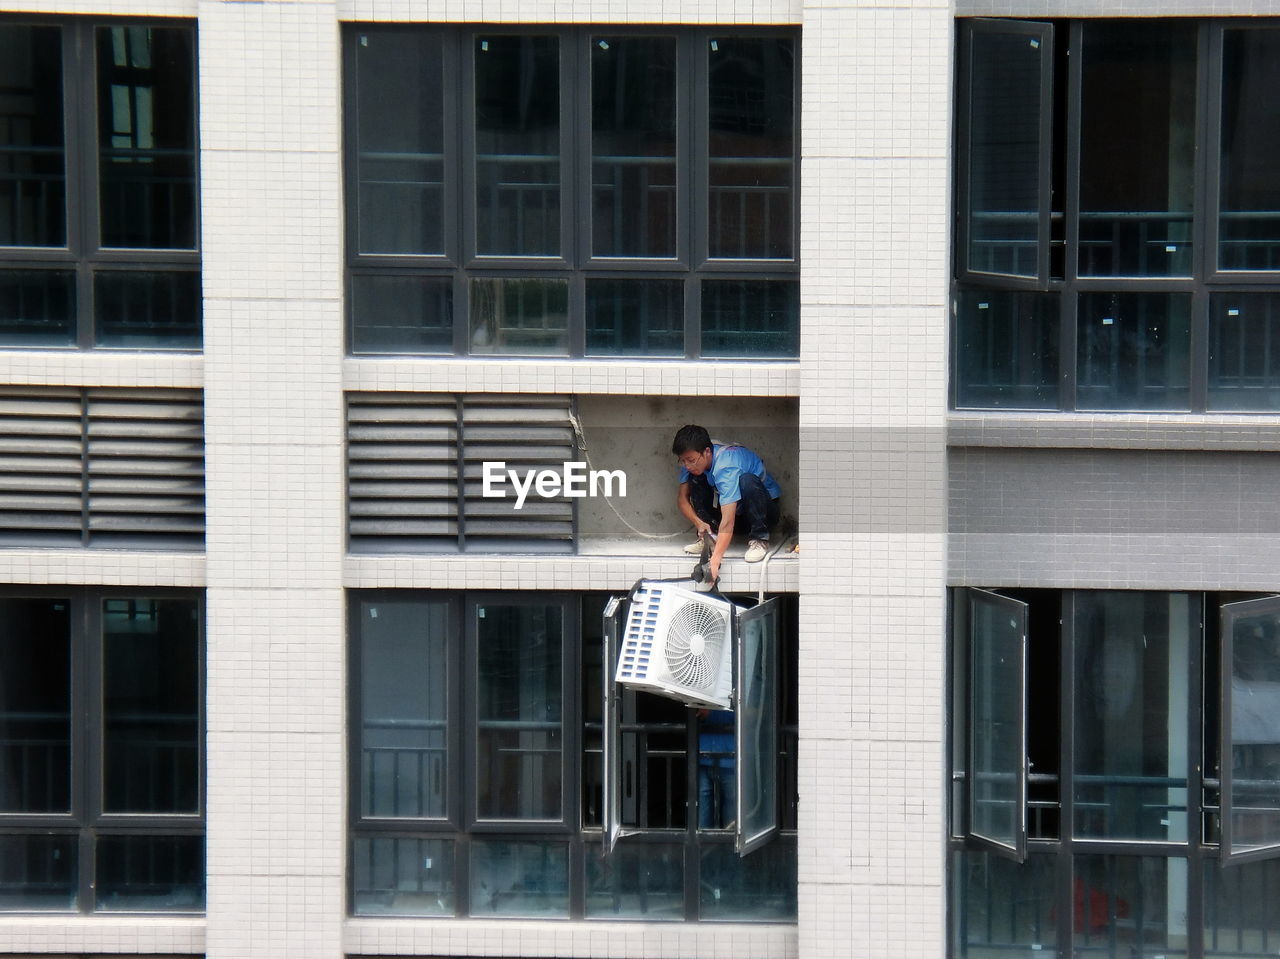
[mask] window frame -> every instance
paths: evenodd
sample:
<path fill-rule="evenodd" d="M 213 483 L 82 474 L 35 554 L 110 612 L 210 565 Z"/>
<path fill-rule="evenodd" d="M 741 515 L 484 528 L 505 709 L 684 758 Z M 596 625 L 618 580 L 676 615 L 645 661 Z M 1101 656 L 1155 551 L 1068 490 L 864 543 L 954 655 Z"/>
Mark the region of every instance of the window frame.
<path fill-rule="evenodd" d="M 1280 859 L 1280 843 L 1235 855 L 1230 854 L 1230 703 L 1232 615 L 1280 614 L 1280 595 L 1190 590 L 1115 590 L 999 587 L 993 588 L 1027 602 L 1032 609 L 1029 638 L 1034 645 L 1038 635 L 1041 654 L 1028 668 L 1039 671 L 1062 698 L 1054 711 L 1048 702 L 1040 713 L 1040 750 L 1033 743 L 1023 756 L 1039 761 L 1052 748 L 1059 767 L 1038 774 L 1033 765 L 1030 779 L 1053 790 L 1030 805 L 1051 806 L 1059 821 L 1028 837 L 1026 862 L 1037 858 L 1054 879 L 1041 891 L 1057 916 L 1070 916 L 1079 900 L 1079 876 L 1087 874 L 1089 860 L 1137 857 L 1185 864 L 1186 883 L 1179 892 L 1189 943 L 1210 929 L 1211 882 L 1238 864 Z M 1186 839 L 1131 839 L 1076 834 L 1076 723 L 1096 677 L 1077 675 L 1083 598 L 1114 593 L 1144 594 L 1164 600 L 1179 595 L 1188 597 L 1185 613 L 1170 611 L 1169 627 L 1187 631 L 1186 687 L 1166 702 L 1169 733 L 1183 738 L 1187 755 L 1178 759 L 1178 769 L 1185 769 Z M 962 946 L 1023 949 L 1025 945 L 995 940 L 967 943 L 964 899 L 969 895 L 965 870 L 987 856 L 990 861 L 1013 858 L 973 837 L 969 823 L 970 772 L 967 751 L 970 737 L 968 587 L 951 587 L 949 759 L 951 773 L 948 883 L 951 893 L 949 956 L 966 954 Z M 1040 947 L 1067 954 L 1096 934 L 1062 921 Z"/>
<path fill-rule="evenodd" d="M 2 910 L 0 914 L 156 915 L 161 916 L 203 915 L 205 910 L 150 910 L 146 909 L 104 910 L 97 908 L 97 839 L 113 837 L 205 837 L 207 782 L 206 688 L 207 674 L 206 606 L 203 590 L 165 587 L 151 588 L 112 587 L 0 586 L 0 599 L 59 599 L 68 602 L 70 735 L 69 811 L 53 813 L 0 813 L 0 836 L 64 835 L 74 837 L 78 849 L 75 910 Z M 189 813 L 104 812 L 104 666 L 103 603 L 112 599 L 191 601 L 196 611 L 196 743 L 197 753 L 196 810 Z M 204 869 L 201 873 L 201 897 L 205 896 Z"/>
<path fill-rule="evenodd" d="M 1239 864 L 1280 858 L 1280 841 L 1247 849 L 1241 852 L 1234 852 L 1234 828 L 1233 821 L 1235 789 L 1235 778 L 1231 756 L 1233 747 L 1232 734 L 1232 706 L 1234 667 L 1234 625 L 1238 618 L 1262 614 L 1280 615 L 1280 594 L 1224 604 L 1219 608 L 1220 675 L 1219 814 L 1219 858 L 1221 866 L 1226 867 Z"/>
<path fill-rule="evenodd" d="M 713 280 L 743 280 L 798 283 L 800 268 L 800 174 L 801 36 L 794 27 L 690 27 L 595 24 L 557 26 L 497 24 L 450 25 L 346 23 L 343 32 L 343 110 L 346 230 L 344 283 L 347 351 L 349 356 L 473 356 L 503 360 L 585 358 L 665 361 L 703 358 L 701 285 Z M 492 256 L 476 254 L 474 87 L 474 42 L 479 36 L 554 36 L 560 39 L 561 253 L 557 256 Z M 357 46 L 359 35 L 376 33 L 435 33 L 442 38 L 444 111 L 444 254 L 364 253 L 358 247 L 360 164 Z M 592 254 L 592 192 L 591 43 L 601 37 L 674 37 L 676 42 L 677 252 L 675 257 L 597 257 Z M 712 258 L 708 256 L 708 62 L 695 51 L 718 34 L 739 37 L 776 37 L 791 40 L 793 50 L 789 235 L 792 254 L 789 258 Z M 671 279 L 683 282 L 683 350 L 680 354 L 590 352 L 586 343 L 586 282 L 599 279 Z M 471 280 L 487 277 L 507 279 L 566 279 L 569 285 L 564 352 L 471 352 Z M 451 347 L 415 350 L 411 345 L 358 347 L 356 277 L 444 278 L 451 281 Z M 792 355 L 717 354 L 712 358 L 794 362 L 799 349 Z"/>
<path fill-rule="evenodd" d="M 959 279 L 977 281 L 999 288 L 1046 290 L 1050 280 L 1050 248 L 1051 244 L 1054 76 L 1055 27 L 1052 22 L 1043 21 L 985 18 L 963 19 L 960 24 L 958 121 L 956 125 L 956 148 L 960 172 L 956 179 L 958 240 L 956 248 L 960 255 Z M 975 268 L 971 262 L 973 149 L 972 128 L 976 113 L 974 79 L 975 58 L 973 48 L 976 37 L 1001 33 L 1027 38 L 1039 51 L 1040 60 L 1037 176 L 1038 182 L 1036 260 L 1036 274 L 999 273 Z"/>
<path fill-rule="evenodd" d="M 1195 113 L 1190 127 L 1194 134 L 1191 238 L 1194 247 L 1188 276 L 1135 275 L 1080 276 L 1080 251 L 1083 52 L 1088 29 L 1102 29 L 1110 21 L 1134 22 L 1134 17 L 1058 21 L 960 17 L 957 27 L 955 210 L 951 304 L 950 409 L 967 411 L 1116 412 L 1123 414 L 1239 414 L 1276 413 L 1280 408 L 1216 401 L 1209 384 L 1212 301 L 1221 294 L 1266 292 L 1280 296 L 1280 270 L 1221 270 L 1219 252 L 1222 175 L 1224 36 L 1229 31 L 1276 31 L 1280 24 L 1275 18 L 1257 22 L 1208 17 L 1194 18 L 1196 62 L 1193 77 L 1187 77 L 1195 92 Z M 1047 156 L 1050 171 L 1040 184 L 1061 191 L 1060 207 L 1064 223 L 1059 241 L 1050 230 L 1049 246 L 1037 252 L 1048 255 L 1049 271 L 1037 280 L 974 271 L 969 268 L 968 179 L 972 159 L 967 125 L 972 108 L 969 77 L 972 67 L 971 37 L 991 24 L 1003 30 L 1032 32 L 1039 26 L 1054 26 L 1053 42 L 1058 68 L 1053 75 L 1048 112 L 1054 126 Z M 1186 296 L 1189 300 L 1186 358 L 1187 398 L 1185 405 L 1166 407 L 1136 406 L 1101 410 L 1078 402 L 1080 298 L 1101 294 L 1157 293 Z M 961 294 L 1007 291 L 1036 291 L 1057 298 L 1058 344 L 1057 389 L 1052 404 L 1016 403 L 1007 407 L 986 403 L 962 404 L 960 321 Z"/>
<path fill-rule="evenodd" d="M 198 22 L 194 19 L 144 17 L 60 16 L 15 13 L 0 15 L 0 26 L 57 27 L 61 33 L 61 62 L 66 243 L 62 246 L 0 246 L 0 264 L 3 268 L 74 273 L 75 307 L 72 314 L 73 334 L 69 344 L 0 343 L 0 349 L 25 349 L 121 351 L 201 352 L 203 319 L 199 285 L 201 274 L 201 168 Z M 97 29 L 131 27 L 184 29 L 189 32 L 192 55 L 190 116 L 194 191 L 192 248 L 109 247 L 101 243 L 101 179 L 99 166 L 98 63 Z M 95 277 L 106 275 L 154 270 L 195 275 L 197 283 L 196 344 L 103 345 L 98 343 Z"/>
<path fill-rule="evenodd" d="M 594 660 L 594 649 L 607 650 L 608 623 L 594 620 L 594 613 L 608 609 L 610 594 L 601 591 L 545 592 L 533 590 L 485 591 L 379 588 L 347 590 L 348 644 L 348 791 L 353 798 L 361 795 L 362 710 L 363 706 L 361 611 L 365 602 L 448 603 L 453 615 L 448 644 L 469 662 L 458 665 L 447 685 L 455 703 L 449 746 L 463 778 L 473 777 L 474 730 L 460 730 L 475 717 L 476 704 L 459 705 L 464 696 L 474 701 L 475 660 L 474 619 L 470 612 L 479 604 L 539 606 L 562 602 L 565 651 L 564 764 L 565 807 L 562 821 L 477 820 L 469 813 L 474 807 L 474 785 L 460 783 L 451 796 L 450 816 L 446 819 L 366 817 L 357 798 L 348 804 L 347 857 L 348 913 L 356 917 L 407 914 L 362 906 L 357 897 L 372 891 L 357 889 L 357 844 L 374 840 L 438 840 L 450 845 L 452 858 L 453 907 L 446 919 L 485 918 L 471 908 L 471 845 L 488 841 L 533 841 L 563 848 L 569 870 L 567 908 L 561 919 L 603 921 L 613 917 L 589 911 L 591 864 L 599 863 L 609 840 L 605 809 L 589 795 L 597 788 L 595 759 L 606 746 L 604 736 L 597 743 L 596 730 L 601 725 L 588 701 L 607 696 L 614 675 Z M 683 917 L 629 915 L 628 921 L 696 922 L 722 920 L 701 914 L 699 881 L 702 855 L 714 846 L 721 850 L 734 842 L 733 830 L 700 830 L 692 807 L 678 814 L 679 823 L 649 827 L 623 826 L 620 814 L 613 822 L 628 839 L 628 848 L 651 845 L 680 847 L 682 859 Z M 795 619 L 793 603 L 780 606 L 779 638 L 793 649 L 778 692 L 789 700 L 790 711 L 777 724 L 780 751 L 787 756 L 778 789 L 780 824 L 789 844 L 794 843 L 796 810 L 794 764 L 795 722 L 786 718 L 795 711 Z M 664 732 L 682 736 L 689 748 L 677 760 L 683 791 L 673 798 L 682 805 L 696 795 L 697 728 L 693 710 L 683 709 L 678 731 L 663 722 Z M 375 863 L 380 870 L 397 857 Z M 794 919 L 763 920 L 790 924 Z"/>
<path fill-rule="evenodd" d="M 965 658 L 967 692 L 965 706 L 967 726 L 965 740 L 965 837 L 975 845 L 1020 863 L 1026 860 L 1028 836 L 1028 788 L 1029 766 L 1027 728 L 1028 604 L 996 592 L 969 587 L 956 592 L 956 621 L 964 631 L 967 654 Z M 1020 746 L 1020 754 L 1016 759 L 1015 807 L 1010 841 L 984 834 L 976 828 L 978 795 L 976 787 L 979 745 L 975 718 L 982 714 L 978 700 L 980 690 L 976 679 L 978 651 L 975 608 L 978 603 L 986 603 L 1012 617 L 1019 634 L 1017 647 L 992 652 L 1014 657 L 1013 671 L 1020 677 L 1016 706 L 1019 721 L 1012 739 Z"/>

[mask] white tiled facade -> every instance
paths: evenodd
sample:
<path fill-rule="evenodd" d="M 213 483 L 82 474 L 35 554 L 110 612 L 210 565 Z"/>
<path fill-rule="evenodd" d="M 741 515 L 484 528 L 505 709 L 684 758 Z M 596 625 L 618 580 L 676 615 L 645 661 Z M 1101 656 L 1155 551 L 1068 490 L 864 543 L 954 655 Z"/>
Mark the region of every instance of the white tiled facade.
<path fill-rule="evenodd" d="M 639 959 L 938 959 L 947 953 L 946 586 L 982 584 L 1266 589 L 1275 548 L 1226 571 L 1170 542 L 1162 556 L 1082 569 L 1072 561 L 1110 549 L 1107 538 L 1055 542 L 1062 560 L 1047 573 L 1040 540 L 969 530 L 948 540 L 948 443 L 1023 460 L 1053 427 L 1055 448 L 1276 452 L 1280 420 L 1044 414 L 1012 425 L 1006 418 L 947 413 L 954 32 L 956 16 L 1280 15 L 1280 2 L 1040 0 L 6 0 L 6 12 L 194 18 L 198 26 L 203 354 L 187 355 L 0 350 L 0 384 L 187 387 L 204 390 L 208 529 L 204 554 L 39 549 L 0 551 L 0 583 L 200 587 L 207 592 L 207 914 L 200 918 L 0 915 L 0 956 L 205 955 L 212 959 L 337 959 L 347 956 L 635 957 Z M 348 906 L 347 588 L 625 590 L 640 576 L 680 576 L 688 562 L 679 556 L 354 557 L 346 552 L 344 392 L 380 390 L 798 398 L 800 559 L 775 571 L 774 587 L 800 594 L 799 916 L 796 925 L 499 921 L 350 917 Z M 801 351 L 799 363 L 351 358 L 345 350 L 341 26 L 345 21 L 792 25 L 801 27 Z M 1034 567 L 1024 583 L 1007 581 L 1022 555 Z"/>
<path fill-rule="evenodd" d="M 43 0 L 24 9 L 48 13 L 195 17 L 198 22 L 204 344 L 203 357 L 61 355 L 0 351 L 0 382 L 187 386 L 204 388 L 208 514 L 205 556 L 27 553 L 0 556 L 8 582 L 175 584 L 207 589 L 207 917 L 187 920 L 0 917 L 0 953 L 201 953 L 213 959 L 337 959 L 343 955 L 751 958 L 942 955 L 945 941 L 943 827 L 944 473 L 952 8 L 945 0 L 878 2 L 688 0 L 359 0 L 288 2 Z M 681 396 L 693 380 L 700 396 L 799 397 L 801 561 L 779 565 L 774 585 L 801 595 L 799 920 L 797 925 L 651 924 L 350 918 L 347 903 L 346 587 L 626 589 L 637 577 L 682 575 L 688 563 L 678 557 L 452 558 L 346 556 L 343 390 L 448 390 Z M 802 350 L 799 364 L 346 358 L 344 339 L 340 24 L 345 21 L 800 25 L 802 41 L 801 127 Z"/>

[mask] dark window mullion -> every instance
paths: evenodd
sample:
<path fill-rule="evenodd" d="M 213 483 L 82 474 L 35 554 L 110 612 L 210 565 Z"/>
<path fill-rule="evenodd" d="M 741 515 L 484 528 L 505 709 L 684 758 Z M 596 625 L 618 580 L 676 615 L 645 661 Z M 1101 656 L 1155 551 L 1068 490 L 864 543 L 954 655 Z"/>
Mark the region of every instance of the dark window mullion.
<path fill-rule="evenodd" d="M 1073 915 L 1073 888 L 1074 866 L 1073 856 L 1074 812 L 1073 792 L 1074 786 L 1074 740 L 1075 608 L 1075 592 L 1063 591 L 1061 595 L 1059 685 L 1060 707 L 1059 805 L 1057 891 L 1057 915 Z M 1072 923 L 1058 923 L 1059 955 L 1072 956 L 1073 940 Z"/>
<path fill-rule="evenodd" d="M 701 845 L 698 830 L 698 766 L 700 755 L 695 710 L 691 708 L 685 710 L 686 722 L 685 758 L 686 762 L 686 824 L 684 834 L 684 918 L 687 922 L 700 919 L 700 885 Z"/>
<path fill-rule="evenodd" d="M 1077 54 L 1068 58 L 1067 105 L 1064 183 L 1065 191 L 1065 216 L 1063 276 L 1069 285 L 1079 277 L 1079 245 L 1081 194 L 1081 162 L 1083 71 L 1083 23 L 1077 20 L 1071 24 L 1069 32 L 1069 50 Z M 1054 104 L 1054 92 L 1050 88 L 1046 102 Z M 1046 110 L 1052 119 L 1053 109 Z M 1051 148 L 1049 152 L 1051 156 L 1055 151 Z M 1052 169 L 1049 178 L 1052 183 Z"/>
<path fill-rule="evenodd" d="M 1078 296 L 1074 283 L 1068 283 L 1058 292 L 1059 302 L 1058 306 L 1060 318 L 1059 338 L 1060 386 L 1059 409 L 1066 411 L 1075 411 L 1077 401 L 1078 335 Z"/>
<path fill-rule="evenodd" d="M 465 97 L 470 89 L 463 67 L 464 32 L 457 30 L 444 31 L 442 38 L 443 68 L 442 94 L 444 103 L 442 115 L 445 158 L 443 168 L 444 188 L 444 253 L 450 264 L 456 266 L 464 262 L 465 248 L 463 224 L 466 219 L 466 211 L 474 197 L 466 192 L 463 171 L 464 166 L 462 150 L 467 137 L 463 129 L 463 119 L 474 114 L 468 113 Z"/>
<path fill-rule="evenodd" d="M 96 909 L 94 894 L 96 888 L 97 834 L 104 804 L 103 789 L 104 778 L 103 731 L 104 702 L 103 673 L 104 642 L 103 638 L 102 593 L 87 591 L 83 597 L 82 615 L 74 619 L 83 630 L 85 698 L 80 700 L 85 706 L 87 725 L 82 756 L 84 760 L 83 821 L 86 827 L 82 835 L 80 873 L 85 893 L 83 904 L 86 912 Z"/>
<path fill-rule="evenodd" d="M 1207 409 L 1209 334 L 1209 320 L 1210 296 L 1202 284 L 1198 284 L 1191 297 L 1189 377 L 1190 407 L 1191 412 L 1202 413 Z"/>
<path fill-rule="evenodd" d="M 711 37 L 707 31 L 696 31 L 684 37 L 691 72 L 687 95 L 681 98 L 688 106 L 686 113 L 689 121 L 683 130 L 688 147 L 692 176 L 686 178 L 690 194 L 682 208 L 690 211 L 687 234 L 688 252 L 686 261 L 695 272 L 704 266 L 708 258 L 709 176 L 709 77 L 708 46 Z"/>
<path fill-rule="evenodd" d="M 701 352 L 701 276 L 695 272 L 689 274 L 685 281 L 684 304 L 685 333 L 684 340 L 686 357 L 690 359 L 700 359 Z"/>
<path fill-rule="evenodd" d="M 476 210 L 476 161 L 475 41 L 478 31 L 464 30 L 457 34 L 457 44 L 453 48 L 457 59 L 454 74 L 457 79 L 455 99 L 457 114 L 455 129 L 459 132 L 456 149 L 460 170 L 457 194 L 461 202 L 457 251 L 459 264 L 464 267 L 473 264 L 478 246 L 476 232 L 477 217 Z"/>
<path fill-rule="evenodd" d="M 75 324 L 75 345 L 81 349 L 92 349 L 95 339 L 95 313 L 92 258 L 98 250 L 98 191 L 96 161 L 97 127 L 96 82 L 96 54 L 93 39 L 94 23 L 78 22 L 63 25 L 64 173 L 66 187 L 67 247 L 75 262 L 76 281 Z"/>

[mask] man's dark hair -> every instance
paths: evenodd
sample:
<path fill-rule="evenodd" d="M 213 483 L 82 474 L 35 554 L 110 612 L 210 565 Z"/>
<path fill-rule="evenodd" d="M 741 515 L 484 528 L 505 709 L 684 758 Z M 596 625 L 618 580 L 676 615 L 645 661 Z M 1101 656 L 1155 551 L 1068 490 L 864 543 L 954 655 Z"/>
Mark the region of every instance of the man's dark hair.
<path fill-rule="evenodd" d="M 679 429 L 673 441 L 672 450 L 673 454 L 678 457 L 687 452 L 701 453 L 712 446 L 711 439 L 706 429 L 698 425 L 688 424 Z"/>

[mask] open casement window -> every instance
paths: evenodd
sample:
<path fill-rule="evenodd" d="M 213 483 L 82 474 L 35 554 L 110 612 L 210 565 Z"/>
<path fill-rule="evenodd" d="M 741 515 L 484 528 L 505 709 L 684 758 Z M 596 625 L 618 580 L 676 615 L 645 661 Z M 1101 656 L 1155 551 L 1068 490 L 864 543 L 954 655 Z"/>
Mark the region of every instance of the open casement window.
<path fill-rule="evenodd" d="M 1220 859 L 1223 865 L 1262 859 L 1280 858 L 1280 596 L 1265 597 L 1221 606 L 1221 726 Z"/>
<path fill-rule="evenodd" d="M 971 279 L 1002 278 L 1024 288 L 1045 288 L 1050 273 L 1053 28 L 1052 24 L 1012 21 L 972 20 L 962 23 L 959 158 L 961 278 Z"/>
<path fill-rule="evenodd" d="M 969 648 L 967 800 L 968 839 L 1020 862 L 1025 860 L 1027 836 L 1027 725 L 1026 721 L 1027 649 L 1027 604 L 988 591 L 969 589 L 960 593 L 960 605 Z"/>
<path fill-rule="evenodd" d="M 735 654 L 735 686 L 734 691 L 737 805 L 735 848 L 742 857 L 768 843 L 779 831 L 778 775 L 779 657 L 778 600 L 773 599 L 741 612 L 737 619 Z"/>
<path fill-rule="evenodd" d="M 623 795 L 625 791 L 623 745 L 620 727 L 621 711 L 619 687 L 615 680 L 618 656 L 626 618 L 627 602 L 619 597 L 610 597 L 603 614 L 604 656 L 602 674 L 602 743 L 603 785 L 602 834 L 605 856 L 611 854 L 618 839 L 635 831 L 623 828 Z"/>
<path fill-rule="evenodd" d="M 780 830 L 779 776 L 780 734 L 780 602 L 775 598 L 748 610 L 738 609 L 734 618 L 734 780 L 736 803 L 734 810 L 735 850 L 742 857 L 769 843 Z M 602 822 L 604 855 L 611 855 L 619 838 L 640 832 L 622 825 L 635 817 L 638 767 L 632 735 L 623 732 L 620 690 L 615 680 L 620 644 L 625 627 L 628 602 L 615 596 L 605 607 L 603 623 L 604 667 L 602 680 L 603 722 Z"/>

